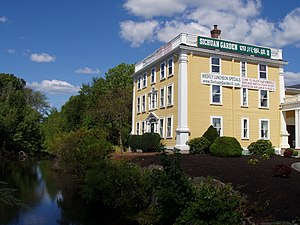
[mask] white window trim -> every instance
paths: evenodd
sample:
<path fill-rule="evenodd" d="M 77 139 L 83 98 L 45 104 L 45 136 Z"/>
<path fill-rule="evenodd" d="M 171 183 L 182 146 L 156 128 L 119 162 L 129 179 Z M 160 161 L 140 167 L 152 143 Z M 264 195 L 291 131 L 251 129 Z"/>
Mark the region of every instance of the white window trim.
<path fill-rule="evenodd" d="M 174 105 L 174 83 L 170 83 L 172 84 L 168 84 L 166 87 L 166 97 L 167 103 L 166 101 L 166 106 L 169 107 Z M 171 100 L 171 104 L 169 104 L 168 100 L 169 92 L 168 87 L 172 86 L 170 87 L 172 87 Z"/>
<path fill-rule="evenodd" d="M 147 111 L 147 98 L 146 94 L 145 94 L 140 97 L 142 98 L 141 105 L 142 105 L 141 112 L 143 113 Z M 144 109 L 143 108 L 143 96 L 145 96 Z"/>
<path fill-rule="evenodd" d="M 159 107 L 161 108 L 165 108 L 166 104 L 166 87 L 165 86 L 160 88 L 159 97 L 159 102 L 160 100 Z M 163 104 L 161 104 L 161 91 L 162 89 L 164 94 L 163 99 Z"/>
<path fill-rule="evenodd" d="M 268 65 L 266 64 L 258 64 L 257 71 L 258 69 L 258 79 L 268 80 Z M 260 65 L 265 65 L 266 67 L 266 78 L 260 78 Z"/>
<path fill-rule="evenodd" d="M 210 73 L 217 74 L 221 74 L 222 68 L 221 69 L 222 59 L 219 57 L 211 56 L 210 59 Z M 215 58 L 219 59 L 219 73 L 213 72 L 212 71 L 212 67 L 213 63 L 212 65 L 212 59 Z"/>
<path fill-rule="evenodd" d="M 259 102 L 258 108 L 263 109 L 269 109 L 269 99 L 270 99 L 269 95 L 269 91 L 265 90 L 260 90 L 258 91 L 259 97 L 258 95 L 259 99 L 258 103 Z M 265 107 L 266 106 L 261 106 L 261 91 L 267 91 L 267 106 Z"/>
<path fill-rule="evenodd" d="M 147 72 L 146 72 L 144 73 L 143 74 L 143 79 L 142 77 L 143 84 L 143 88 L 146 88 L 147 86 Z"/>
<path fill-rule="evenodd" d="M 259 135 L 260 139 L 266 140 L 270 140 L 270 135 L 271 137 L 270 132 L 270 119 L 259 119 Z M 261 135 L 261 131 L 262 127 L 261 125 L 262 121 L 267 121 L 268 123 L 268 137 L 267 138 L 263 138 Z"/>
<path fill-rule="evenodd" d="M 241 98 L 240 97 L 241 103 L 240 101 L 241 107 L 248 107 L 249 98 L 248 89 L 246 88 L 241 88 L 240 92 Z M 246 99 L 247 97 L 246 105 L 243 105 L 243 89 L 246 89 Z"/>
<path fill-rule="evenodd" d="M 148 93 L 148 107 L 149 111 L 152 110 L 156 110 L 158 106 L 158 92 L 157 90 L 153 88 L 151 92 Z M 153 99 L 154 95 L 152 94 L 155 94 L 156 92 L 156 98 L 155 105 L 156 106 L 152 107 Z M 153 91 L 154 89 L 154 93 Z"/>
<path fill-rule="evenodd" d="M 210 85 L 210 104 L 213 105 L 221 105 L 223 104 L 222 97 L 222 86 L 216 85 Z M 220 88 L 220 102 L 213 102 L 213 95 L 212 90 L 213 92 L 213 86 L 219 86 Z"/>
<path fill-rule="evenodd" d="M 165 120 L 165 128 L 166 136 L 165 134 L 166 139 L 172 139 L 173 137 L 173 115 L 171 116 L 167 116 Z M 168 129 L 167 130 L 168 126 L 168 119 L 171 118 L 171 130 L 170 134 L 172 135 L 169 136 L 167 135 L 168 131 L 167 133 Z"/>
<path fill-rule="evenodd" d="M 248 134 L 250 134 L 249 127 L 249 118 L 247 117 L 243 117 L 241 120 L 241 139 L 244 140 L 248 140 L 250 139 L 250 135 Z M 244 120 L 248 121 L 247 122 L 247 135 L 248 136 L 244 137 Z"/>
<path fill-rule="evenodd" d="M 141 129 L 141 134 L 143 134 L 147 132 L 147 125 L 146 121 L 144 121 L 140 124 L 142 124 Z M 144 126 L 144 130 L 143 128 Z"/>
<path fill-rule="evenodd" d="M 210 116 L 210 123 L 213 127 L 213 120 L 214 118 L 221 119 L 221 127 L 220 136 L 223 136 L 223 116 Z"/>
<path fill-rule="evenodd" d="M 139 74 L 137 81 L 137 89 L 140 90 L 141 90 L 141 77 Z"/>
<path fill-rule="evenodd" d="M 247 62 L 245 61 L 240 61 L 240 75 L 242 78 L 242 63 L 245 63 L 245 77 L 247 77 Z"/>
<path fill-rule="evenodd" d="M 140 128 L 141 129 L 140 125 L 141 123 L 142 122 L 138 121 L 136 123 L 136 135 L 140 135 L 140 130 L 141 132 Z"/>
<path fill-rule="evenodd" d="M 166 78 L 166 62 L 162 62 L 160 65 L 160 71 L 159 69 L 160 73 L 160 80 L 165 80 Z M 164 77 L 162 77 L 161 67 L 164 63 Z"/>
<path fill-rule="evenodd" d="M 167 67 L 168 77 L 170 77 L 174 75 L 174 58 L 172 57 L 168 59 L 167 62 Z M 169 60 L 172 60 L 172 69 L 171 74 L 169 74 Z"/>
<path fill-rule="evenodd" d="M 141 96 L 138 96 L 137 99 L 137 112 L 138 114 L 141 113 L 141 104 L 142 106 L 141 101 Z"/>
<path fill-rule="evenodd" d="M 158 132 L 163 140 L 165 137 L 165 117 L 160 117 L 159 120 L 159 125 Z M 160 122 L 162 119 L 163 121 L 163 125 L 162 129 L 163 127 L 162 134 L 160 134 L 160 127 L 161 129 Z"/>
<path fill-rule="evenodd" d="M 150 78 L 151 84 L 155 84 L 156 82 L 156 68 L 154 67 L 152 68 L 151 69 L 151 73 Z M 152 76 L 153 74 L 152 73 L 154 69 L 154 81 L 152 81 Z"/>

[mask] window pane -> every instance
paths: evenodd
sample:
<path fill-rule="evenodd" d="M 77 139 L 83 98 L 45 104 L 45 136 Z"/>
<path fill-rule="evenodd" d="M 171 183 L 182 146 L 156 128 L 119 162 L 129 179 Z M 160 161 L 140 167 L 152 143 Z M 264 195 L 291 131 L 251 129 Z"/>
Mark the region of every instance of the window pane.
<path fill-rule="evenodd" d="M 219 66 L 212 66 L 212 72 L 219 73 L 220 71 L 220 70 Z"/>
<path fill-rule="evenodd" d="M 218 58 L 212 58 L 212 64 L 215 65 L 219 65 L 220 59 Z"/>
<path fill-rule="evenodd" d="M 221 103 L 221 87 L 219 86 L 213 85 L 212 88 L 212 102 L 215 103 Z"/>
<path fill-rule="evenodd" d="M 268 92 L 264 90 L 261 90 L 260 100 L 261 102 L 261 107 L 268 107 Z"/>

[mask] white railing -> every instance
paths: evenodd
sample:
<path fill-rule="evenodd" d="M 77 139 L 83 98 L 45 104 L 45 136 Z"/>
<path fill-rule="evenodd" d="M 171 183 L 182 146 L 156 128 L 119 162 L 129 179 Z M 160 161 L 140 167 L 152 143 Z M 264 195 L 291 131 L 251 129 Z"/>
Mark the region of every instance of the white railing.
<path fill-rule="evenodd" d="M 284 98 L 284 104 L 290 104 L 300 102 L 300 95 L 297 95 L 293 96 Z"/>

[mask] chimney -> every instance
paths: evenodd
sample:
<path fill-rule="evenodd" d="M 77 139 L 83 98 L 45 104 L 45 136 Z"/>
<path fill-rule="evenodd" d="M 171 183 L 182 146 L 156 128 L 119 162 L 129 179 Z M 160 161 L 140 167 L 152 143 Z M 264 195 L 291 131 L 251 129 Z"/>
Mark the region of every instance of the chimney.
<path fill-rule="evenodd" d="M 219 39 L 220 33 L 221 35 L 221 31 L 222 30 L 218 29 L 218 25 L 213 25 L 214 27 L 215 28 L 211 30 L 211 38 L 214 38 Z"/>

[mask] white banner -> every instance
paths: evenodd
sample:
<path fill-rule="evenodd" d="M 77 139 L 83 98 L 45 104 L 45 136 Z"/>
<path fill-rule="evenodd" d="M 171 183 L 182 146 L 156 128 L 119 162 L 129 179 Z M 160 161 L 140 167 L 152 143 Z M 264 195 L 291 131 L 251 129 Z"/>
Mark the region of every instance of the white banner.
<path fill-rule="evenodd" d="M 231 87 L 242 88 L 252 89 L 257 90 L 261 90 L 276 91 L 276 83 L 273 81 L 268 80 L 251 78 L 235 76 L 221 75 L 217 74 L 205 73 L 201 73 L 201 82 L 202 84 L 215 85 Z"/>

